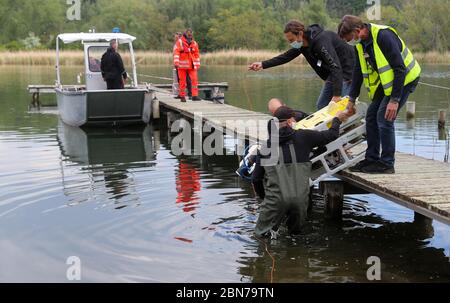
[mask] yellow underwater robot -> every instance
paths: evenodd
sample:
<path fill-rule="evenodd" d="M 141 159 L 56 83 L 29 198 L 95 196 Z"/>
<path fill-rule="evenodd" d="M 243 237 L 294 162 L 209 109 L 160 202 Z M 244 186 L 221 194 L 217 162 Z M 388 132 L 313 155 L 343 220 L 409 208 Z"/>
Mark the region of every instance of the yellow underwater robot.
<path fill-rule="evenodd" d="M 315 129 L 321 125 L 327 125 L 328 128 L 331 127 L 331 120 L 336 116 L 338 112 L 346 110 L 349 101 L 349 97 L 345 97 L 338 102 L 330 102 L 328 106 L 314 113 L 302 120 L 297 123 L 294 128 L 295 130 L 304 129 Z M 326 124 L 323 122 L 327 122 Z"/>
<path fill-rule="evenodd" d="M 365 118 L 367 107 L 366 103 L 356 102 L 356 113 L 340 126 L 340 134 L 339 138 L 325 146 L 325 148 L 316 149 L 312 154 L 310 158 L 312 163 L 312 175 L 310 181 L 311 186 L 317 184 L 321 181 L 337 173 L 360 162 L 364 157 L 364 150 L 360 148 L 355 150 L 355 147 L 364 142 L 366 131 Z M 306 129 L 319 131 L 323 131 L 331 127 L 331 122 L 338 112 L 345 111 L 349 101 L 349 97 L 344 97 L 338 102 L 332 102 L 326 107 L 314 113 L 297 123 L 294 127 L 295 130 Z M 252 145 L 247 149 L 238 169 L 236 173 L 246 180 L 250 180 L 255 166 L 255 159 L 260 147 L 259 145 Z"/>

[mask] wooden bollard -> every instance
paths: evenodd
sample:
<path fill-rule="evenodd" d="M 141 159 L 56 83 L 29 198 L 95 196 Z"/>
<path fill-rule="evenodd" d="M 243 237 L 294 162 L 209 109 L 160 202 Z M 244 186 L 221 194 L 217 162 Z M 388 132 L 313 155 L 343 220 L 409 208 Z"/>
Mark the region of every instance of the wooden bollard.
<path fill-rule="evenodd" d="M 443 129 L 445 128 L 446 120 L 446 110 L 440 110 L 439 113 L 438 125 L 439 129 Z"/>
<path fill-rule="evenodd" d="M 153 98 L 151 102 L 152 112 L 152 118 L 155 119 L 160 119 L 160 107 L 159 100 L 155 98 Z"/>
<path fill-rule="evenodd" d="M 414 215 L 414 219 L 413 223 L 418 229 L 417 228 L 418 235 L 420 239 L 426 239 L 431 238 L 435 235 L 433 224 L 433 220 L 419 213 L 415 212 Z"/>
<path fill-rule="evenodd" d="M 325 205 L 325 219 L 340 220 L 342 219 L 343 208 L 344 190 L 344 183 L 342 182 L 329 181 L 325 181 L 320 183 L 323 194 Z"/>
<path fill-rule="evenodd" d="M 406 104 L 406 115 L 407 119 L 411 119 L 415 117 L 415 112 L 416 108 L 415 104 L 416 105 L 414 101 L 408 101 Z"/>

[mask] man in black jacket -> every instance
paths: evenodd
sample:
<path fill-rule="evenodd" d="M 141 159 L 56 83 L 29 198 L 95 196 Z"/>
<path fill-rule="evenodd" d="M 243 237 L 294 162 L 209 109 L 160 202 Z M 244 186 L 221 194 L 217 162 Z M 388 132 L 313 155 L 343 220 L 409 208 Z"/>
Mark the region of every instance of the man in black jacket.
<path fill-rule="evenodd" d="M 117 51 L 118 46 L 118 42 L 115 40 L 111 40 L 110 46 L 107 50 L 103 55 L 101 61 L 101 70 L 103 79 L 107 82 L 107 89 L 124 89 L 124 83 L 127 78 L 127 74 L 124 67 L 122 59 L 120 55 Z"/>
<path fill-rule="evenodd" d="M 331 31 L 326 31 L 317 24 L 312 25 L 307 28 L 300 22 L 294 20 L 286 24 L 284 33 L 292 48 L 286 52 L 269 60 L 254 63 L 249 66 L 249 70 L 257 71 L 281 65 L 289 62 L 303 54 L 305 58 L 321 79 L 325 81 L 323 88 L 317 102 L 317 108 L 320 109 L 327 106 L 330 101 L 339 101 L 341 97 L 347 95 L 351 86 L 352 75 L 355 58 L 353 48 L 341 40 L 337 34 Z"/>
<path fill-rule="evenodd" d="M 311 172 L 310 152 L 316 147 L 325 145 L 338 138 L 341 121 L 345 121 L 347 115 L 342 112 L 338 113 L 337 118 L 333 119 L 332 127 L 328 130 L 320 132 L 311 130 L 293 130 L 291 126 L 295 123 L 295 111 L 283 105 L 275 112 L 274 116 L 279 122 L 278 129 L 274 129 L 275 123 L 272 127 L 273 136 L 267 141 L 267 145 L 263 146 L 262 153 L 268 156 L 257 155 L 256 166 L 252 176 L 252 184 L 258 196 L 263 199 L 255 231 L 257 236 L 265 236 L 272 231 L 276 231 L 286 215 L 288 218 L 287 223 L 290 233 L 298 233 L 305 221 L 307 212 L 310 187 L 309 180 Z M 271 151 L 278 151 L 277 161 L 267 160 L 272 157 L 267 148 Z M 273 146 L 275 141 L 279 141 L 279 146 Z"/>

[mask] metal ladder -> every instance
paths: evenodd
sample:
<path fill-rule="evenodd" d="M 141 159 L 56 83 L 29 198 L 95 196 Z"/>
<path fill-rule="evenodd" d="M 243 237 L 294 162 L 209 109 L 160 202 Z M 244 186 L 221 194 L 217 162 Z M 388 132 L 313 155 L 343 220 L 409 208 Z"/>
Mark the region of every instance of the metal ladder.
<path fill-rule="evenodd" d="M 313 169 L 310 181 L 311 186 L 317 184 L 327 178 L 341 171 L 354 165 L 363 160 L 365 151 L 361 149 L 354 149 L 359 145 L 365 141 L 366 128 L 365 119 L 367 108 L 367 104 L 358 102 L 356 105 L 356 113 L 340 126 L 340 134 L 339 138 L 325 146 L 325 150 L 318 155 L 313 155 L 311 159 Z M 331 121 L 325 121 L 313 128 L 313 130 L 322 131 L 328 129 L 327 124 Z"/>

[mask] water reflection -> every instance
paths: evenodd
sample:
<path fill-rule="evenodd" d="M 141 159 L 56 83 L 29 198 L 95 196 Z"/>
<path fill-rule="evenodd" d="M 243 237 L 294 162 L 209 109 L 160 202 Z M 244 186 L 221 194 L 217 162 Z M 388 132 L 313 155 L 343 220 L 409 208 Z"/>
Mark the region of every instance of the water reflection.
<path fill-rule="evenodd" d="M 64 192 L 70 199 L 72 205 L 88 201 L 104 195 L 115 204 L 115 208 L 119 209 L 131 205 L 137 205 L 141 203 L 136 189 L 133 171 L 141 168 L 149 169 L 155 166 L 156 153 L 152 126 L 134 128 L 114 129 L 83 129 L 67 125 L 59 120 L 57 137 L 62 155 L 62 162 L 61 169 Z M 80 187 L 88 190 L 80 192 Z M 80 180 L 80 174 L 85 180 Z M 75 164 L 77 169 L 73 170 Z"/>
<path fill-rule="evenodd" d="M 282 235 L 279 239 L 268 244 L 268 250 L 275 258 L 275 267 L 274 282 L 368 282 L 366 273 L 370 266 L 366 263 L 369 256 L 378 256 L 381 261 L 382 282 L 405 282 L 444 281 L 450 280 L 450 263 L 444 249 L 430 246 L 430 240 L 434 235 L 433 227 L 420 221 L 410 222 L 392 222 L 371 211 L 366 202 L 362 203 L 352 197 L 347 197 L 345 205 L 345 213 L 344 220 L 340 223 L 324 222 L 321 200 L 316 200 L 316 204 L 303 235 L 291 238 L 287 233 Z M 256 256 L 242 257 L 239 261 L 242 265 L 239 272 L 248 280 L 252 282 L 266 282 L 270 281 L 272 262 L 264 245 L 259 245 Z"/>
<path fill-rule="evenodd" d="M 176 188 L 178 193 L 176 203 L 183 205 L 183 211 L 190 214 L 193 218 L 195 215 L 195 210 L 199 202 L 198 192 L 201 190 L 200 175 L 197 169 L 183 159 L 180 159 L 177 175 L 176 182 Z"/>
<path fill-rule="evenodd" d="M 146 129 L 92 130 L 75 129 L 59 124 L 56 115 L 28 114 L 29 97 L 23 88 L 30 83 L 44 83 L 53 77 L 52 68 L 7 68 L 0 76 L 0 101 L 4 109 L 0 114 L 0 230 L 0 281 L 64 282 L 67 268 L 65 261 L 68 256 L 80 256 L 83 266 L 83 282 L 240 282 L 268 282 L 273 262 L 262 244 L 252 237 L 258 206 L 250 186 L 235 175 L 238 159 L 233 156 L 199 156 L 177 157 L 170 153 L 170 137 L 163 121 Z M 410 210 L 373 195 L 346 197 L 343 220 L 340 224 L 324 221 L 322 200 L 318 196 L 308 225 L 301 237 L 291 238 L 285 234 L 267 247 L 275 259 L 274 282 L 331 281 L 351 281 L 366 282 L 367 258 L 373 255 L 381 257 L 383 282 L 396 281 L 449 281 L 450 228 L 434 221 L 434 237 L 430 226 L 418 227 Z M 272 97 L 281 97 L 294 107 L 313 111 L 321 82 L 307 76 L 313 72 L 296 68 L 275 69 L 261 79 L 245 73 L 245 67 L 207 67 L 201 71 L 203 79 L 229 82 L 228 103 L 266 112 L 266 101 Z M 448 140 L 438 141 L 436 109 L 448 107 L 448 95 L 423 86 L 416 91 L 417 113 L 411 124 L 401 116 L 397 124 L 399 149 L 442 161 Z M 428 81 L 448 86 L 448 67 L 429 67 Z M 145 74 L 164 74 L 168 67 L 149 67 Z M 447 78 L 431 78 L 433 69 L 444 71 Z M 50 100 L 53 96 L 42 96 Z"/>

